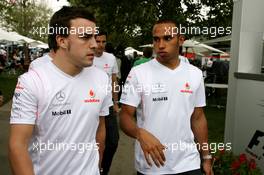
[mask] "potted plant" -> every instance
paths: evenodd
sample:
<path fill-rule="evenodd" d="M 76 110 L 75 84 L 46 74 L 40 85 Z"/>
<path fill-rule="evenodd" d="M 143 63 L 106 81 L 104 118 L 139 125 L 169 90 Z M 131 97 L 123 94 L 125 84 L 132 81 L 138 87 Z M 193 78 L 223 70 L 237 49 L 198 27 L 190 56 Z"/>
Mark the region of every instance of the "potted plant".
<path fill-rule="evenodd" d="M 240 154 L 239 156 L 235 156 L 232 152 L 223 150 L 220 150 L 214 154 L 213 168 L 214 172 L 215 175 L 262 175 L 261 171 L 257 166 L 255 160 L 256 159 L 250 159 L 245 155 L 247 154 Z"/>

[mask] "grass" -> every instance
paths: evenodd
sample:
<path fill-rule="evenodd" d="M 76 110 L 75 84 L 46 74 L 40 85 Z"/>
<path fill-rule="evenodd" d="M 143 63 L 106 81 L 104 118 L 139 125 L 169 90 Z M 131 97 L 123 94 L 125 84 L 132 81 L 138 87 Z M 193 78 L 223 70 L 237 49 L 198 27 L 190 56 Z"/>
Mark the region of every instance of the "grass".
<path fill-rule="evenodd" d="M 207 105 L 205 108 L 205 114 L 207 119 L 208 125 L 208 137 L 209 143 L 223 143 L 224 141 L 225 120 L 226 105 L 227 97 L 227 92 L 226 90 L 222 91 L 217 91 L 212 95 L 208 97 L 207 98 Z M 218 106 L 222 106 L 222 108 L 216 107 Z"/>
<path fill-rule="evenodd" d="M 9 73 L 3 72 L 0 75 L 0 90 L 1 90 L 4 97 L 4 103 L 5 103 L 9 101 L 10 101 L 13 96 L 14 90 L 17 82 L 17 78 L 19 75 L 20 74 L 12 75 L 7 74 Z"/>
<path fill-rule="evenodd" d="M 224 138 L 225 120 L 225 108 L 220 108 L 220 109 L 216 107 L 206 107 L 205 110 L 205 114 L 207 119 L 208 125 L 208 138 L 210 143 L 216 142 L 217 143 L 222 143 L 224 142 Z"/>

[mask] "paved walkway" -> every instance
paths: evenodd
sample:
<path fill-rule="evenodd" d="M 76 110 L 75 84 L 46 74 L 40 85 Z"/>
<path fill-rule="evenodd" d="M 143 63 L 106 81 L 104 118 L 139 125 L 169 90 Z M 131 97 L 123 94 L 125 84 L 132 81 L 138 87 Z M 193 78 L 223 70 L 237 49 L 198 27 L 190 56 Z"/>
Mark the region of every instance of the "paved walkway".
<path fill-rule="evenodd" d="M 120 133 L 120 137 L 119 146 L 116 154 L 115 155 L 109 175 L 134 175 L 136 174 L 134 168 L 134 158 L 133 139 L 128 138 L 121 130 Z M 8 103 L 1 107 L 0 108 L 0 175 L 11 175 L 7 155 L 8 136 L 9 134 L 9 119 L 11 106 L 11 102 L 8 102 Z"/>

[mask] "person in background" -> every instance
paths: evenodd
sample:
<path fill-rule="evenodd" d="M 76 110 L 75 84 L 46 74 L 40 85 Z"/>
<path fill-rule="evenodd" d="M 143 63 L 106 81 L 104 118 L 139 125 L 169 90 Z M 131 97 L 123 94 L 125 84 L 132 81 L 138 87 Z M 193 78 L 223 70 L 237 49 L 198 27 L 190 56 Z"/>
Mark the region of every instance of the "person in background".
<path fill-rule="evenodd" d="M 125 83 L 127 77 L 132 67 L 132 62 L 125 54 L 125 48 L 121 45 L 117 47 L 117 55 L 121 60 L 121 64 L 120 68 L 121 78 L 120 84 L 122 87 Z"/>
<path fill-rule="evenodd" d="M 107 42 L 105 46 L 105 52 L 113 54 L 116 58 L 117 65 L 118 69 L 119 70 L 120 70 L 121 62 L 120 58 L 119 58 L 115 55 L 117 55 L 117 53 L 113 45 L 111 44 L 113 43 Z M 120 71 L 118 71 L 118 73 L 116 74 L 118 82 L 118 84 L 121 78 L 121 75 Z"/>
<path fill-rule="evenodd" d="M 102 165 L 101 174 L 106 175 L 107 175 L 110 169 L 113 158 L 118 146 L 119 135 L 119 131 L 117 121 L 117 114 L 119 113 L 118 96 L 118 91 L 114 88 L 119 85 L 118 84 L 117 77 L 118 72 L 119 72 L 115 56 L 113 54 L 105 52 L 105 48 L 107 39 L 107 33 L 105 32 L 100 28 L 99 34 L 96 35 L 95 38 L 98 46 L 95 51 L 94 65 L 98 68 L 106 72 L 110 79 L 109 84 L 110 89 L 112 89 L 109 99 L 114 99 L 109 107 L 110 114 L 106 117 L 105 122 L 106 131 L 105 148 L 102 161 Z"/>
<path fill-rule="evenodd" d="M 133 67 L 134 67 L 136 66 L 144 63 L 150 61 L 153 53 L 153 49 L 150 47 L 145 47 L 143 50 L 143 57 L 140 58 L 136 61 L 134 63 Z"/>
<path fill-rule="evenodd" d="M 132 65 L 134 65 L 134 62 L 138 60 L 139 59 L 139 55 L 138 55 L 137 51 L 135 51 L 133 52 L 132 61 Z"/>
<path fill-rule="evenodd" d="M 0 68 L 1 66 L 0 70 L 0 72 L 2 67 L 2 71 L 6 66 L 7 60 L 7 53 L 2 45 L 0 48 Z"/>
<path fill-rule="evenodd" d="M 180 46 L 179 49 L 179 60 L 181 61 L 189 64 L 189 61 L 187 57 L 183 56 L 183 46 Z"/>

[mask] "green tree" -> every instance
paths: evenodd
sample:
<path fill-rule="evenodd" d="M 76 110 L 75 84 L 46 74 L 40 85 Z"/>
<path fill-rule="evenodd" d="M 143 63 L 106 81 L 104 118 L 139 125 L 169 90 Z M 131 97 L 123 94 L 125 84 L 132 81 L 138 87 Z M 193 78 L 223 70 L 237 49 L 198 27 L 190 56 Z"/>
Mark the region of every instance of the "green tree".
<path fill-rule="evenodd" d="M 0 12 L 2 13 L 5 8 L 5 1 L 0 1 Z"/>
<path fill-rule="evenodd" d="M 109 38 L 111 42 L 117 45 L 121 44 L 125 46 L 131 46 L 135 47 L 139 45 L 152 42 L 151 31 L 153 24 L 157 19 L 166 18 L 170 18 L 175 19 L 181 23 L 184 27 L 208 27 L 213 26 L 217 27 L 222 26 L 224 27 L 231 26 L 232 14 L 232 0 L 217 0 L 213 1 L 205 0 L 199 0 L 195 4 L 193 0 L 151 0 L 68 0 L 71 5 L 86 7 L 92 11 L 93 11 L 97 19 L 97 23 L 106 30 L 110 34 Z M 205 7 L 209 8 L 207 17 L 202 15 L 201 10 Z M 190 38 L 198 34 L 193 33 L 189 33 L 186 38 Z M 205 37 L 210 37 L 210 35 L 205 35 Z"/>
<path fill-rule="evenodd" d="M 41 40 L 46 42 L 47 36 L 48 35 L 43 35 L 41 36 L 38 31 L 33 29 L 39 29 L 42 27 L 47 27 L 50 17 L 51 13 L 52 15 L 52 10 L 48 8 L 46 4 L 41 3 L 37 3 L 33 0 L 17 0 L 13 3 L 8 3 L 7 1 L 3 1 L 4 5 L 1 11 L 3 12 L 2 20 L 4 21 L 2 25 L 6 28 L 12 31 L 14 31 L 24 36 L 26 36 L 37 40 Z"/>
<path fill-rule="evenodd" d="M 205 0 L 201 0 L 201 4 L 204 6 L 209 8 L 207 15 L 207 18 L 199 22 L 201 26 L 216 27 L 225 27 L 223 28 L 231 27 L 232 25 L 233 6 L 233 0 L 217 0 L 213 1 Z M 225 36 L 227 34 L 220 34 L 218 33 L 215 37 Z M 211 38 L 211 36 L 208 37 Z"/>

